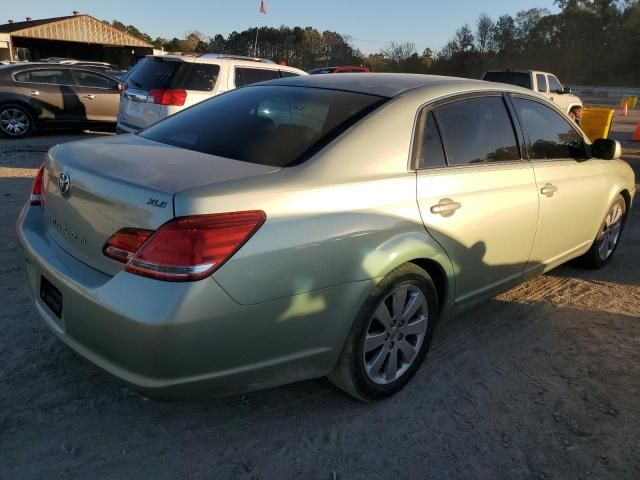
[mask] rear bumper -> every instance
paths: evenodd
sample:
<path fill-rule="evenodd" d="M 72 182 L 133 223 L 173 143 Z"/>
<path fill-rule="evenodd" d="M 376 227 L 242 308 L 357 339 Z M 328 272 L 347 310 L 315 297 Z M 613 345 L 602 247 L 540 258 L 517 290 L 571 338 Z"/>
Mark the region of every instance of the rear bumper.
<path fill-rule="evenodd" d="M 18 237 L 25 255 L 27 277 L 36 308 L 51 330 L 70 347 L 89 360 L 112 374 L 144 391 L 165 394 L 191 394 L 203 392 L 226 394 L 253 390 L 325 375 L 333 368 L 356 312 L 373 285 L 373 281 L 358 282 L 255 305 L 240 305 L 233 301 L 213 279 L 181 283 L 162 282 L 122 272 L 111 277 L 95 270 L 66 253 L 46 236 L 41 207 L 26 206 L 18 220 Z M 43 277 L 61 291 L 63 304 L 61 318 L 57 317 L 39 297 L 40 284 Z"/>

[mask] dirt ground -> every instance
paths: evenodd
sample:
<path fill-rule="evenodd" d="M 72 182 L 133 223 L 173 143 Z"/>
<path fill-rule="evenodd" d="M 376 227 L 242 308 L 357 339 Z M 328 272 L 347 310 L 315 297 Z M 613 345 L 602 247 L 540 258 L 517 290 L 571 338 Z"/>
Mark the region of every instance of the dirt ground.
<path fill-rule="evenodd" d="M 440 324 L 428 361 L 407 388 L 390 400 L 372 404 L 358 404 L 323 379 L 233 397 L 168 403 L 143 398 L 62 345 L 37 316 L 29 298 L 14 226 L 44 152 L 53 144 L 90 136 L 46 134 L 23 141 L 0 141 L 0 479 L 342 479 L 640 479 L 640 209 L 634 209 L 618 251 L 607 269 L 587 272 L 567 265 L 510 291 L 471 313 Z M 627 141 L 640 116 L 634 111 L 629 118 L 616 118 L 614 137 Z M 633 165 L 640 179 L 640 143 L 625 142 L 625 159 Z"/>

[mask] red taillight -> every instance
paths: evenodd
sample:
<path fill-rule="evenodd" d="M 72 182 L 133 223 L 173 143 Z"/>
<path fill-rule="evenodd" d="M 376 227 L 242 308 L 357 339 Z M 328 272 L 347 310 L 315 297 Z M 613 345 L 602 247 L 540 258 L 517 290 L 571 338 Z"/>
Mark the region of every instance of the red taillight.
<path fill-rule="evenodd" d="M 122 250 L 128 255 L 109 255 L 106 250 L 113 245 L 112 239 L 127 230 L 136 235 L 141 230 L 125 229 L 117 232 L 102 250 L 110 257 L 127 263 L 125 270 L 131 273 L 167 281 L 182 281 L 199 280 L 210 275 L 222 265 L 250 238 L 265 221 L 265 213 L 261 211 L 240 212 L 177 218 L 167 223 L 137 246 L 134 254 L 132 250 L 137 241 L 130 240 Z"/>
<path fill-rule="evenodd" d="M 42 164 L 38 171 L 33 183 L 31 192 L 30 197 L 30 205 L 42 205 L 42 192 L 44 169 L 44 164 Z"/>
<path fill-rule="evenodd" d="M 120 230 L 113 235 L 105 245 L 102 252 L 107 256 L 116 260 L 124 262 L 128 262 L 134 255 L 141 246 L 153 233 L 153 231 L 147 230 L 128 228 Z"/>
<path fill-rule="evenodd" d="M 153 89 L 149 91 L 149 96 L 153 98 L 153 103 L 162 105 L 175 106 L 183 106 L 186 100 L 187 94 L 186 90 L 176 89 Z"/>

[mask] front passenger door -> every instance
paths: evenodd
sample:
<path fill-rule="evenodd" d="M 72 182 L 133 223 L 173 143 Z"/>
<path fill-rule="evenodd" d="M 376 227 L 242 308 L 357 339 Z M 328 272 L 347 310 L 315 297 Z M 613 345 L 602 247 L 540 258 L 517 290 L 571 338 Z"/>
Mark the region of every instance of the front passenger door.
<path fill-rule="evenodd" d="M 595 237 L 599 223 L 604 215 L 603 207 L 606 203 L 606 184 L 601 165 L 601 160 L 587 158 L 586 146 L 583 137 L 571 122 L 549 106 L 536 99 L 514 96 L 514 102 L 518 117 L 527 139 L 528 155 L 534 170 L 540 206 L 540 218 L 531 260 L 548 270 L 562 263 L 588 247 Z"/>

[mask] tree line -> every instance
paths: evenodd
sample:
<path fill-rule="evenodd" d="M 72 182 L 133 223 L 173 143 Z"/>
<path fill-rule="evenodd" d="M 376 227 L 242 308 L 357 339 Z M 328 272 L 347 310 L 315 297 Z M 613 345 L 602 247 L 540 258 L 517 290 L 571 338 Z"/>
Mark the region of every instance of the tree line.
<path fill-rule="evenodd" d="M 366 55 L 353 46 L 351 37 L 331 31 L 320 32 L 312 27 L 263 27 L 259 29 L 257 51 L 254 52 L 256 29 L 252 28 L 241 32 L 234 31 L 226 37 L 220 34 L 208 36 L 196 31 L 190 32 L 183 38 L 164 39 L 159 37 L 154 39 L 135 28 L 114 20 L 111 25 L 167 51 L 253 55 L 280 61 L 304 69 L 333 65 L 366 65 L 373 71 L 437 74 L 476 78 L 488 69 L 533 69 L 554 72 L 567 84 L 640 86 L 640 0 L 554 0 L 560 11 L 552 14 L 548 9 L 536 8 L 520 11 L 514 15 L 506 14 L 494 19 L 482 13 L 473 25 L 463 24 L 440 50 L 427 48 L 422 52 L 417 51 L 415 44 L 408 42 L 393 42 L 378 52 Z"/>

